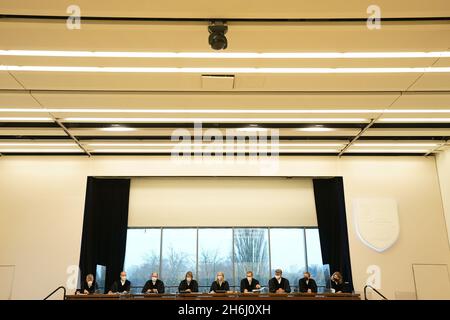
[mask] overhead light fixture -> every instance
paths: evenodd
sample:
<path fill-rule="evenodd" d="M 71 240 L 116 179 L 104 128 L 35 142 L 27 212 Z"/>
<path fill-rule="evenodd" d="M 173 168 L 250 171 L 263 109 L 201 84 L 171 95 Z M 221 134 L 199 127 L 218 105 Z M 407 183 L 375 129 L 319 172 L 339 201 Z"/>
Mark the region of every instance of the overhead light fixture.
<path fill-rule="evenodd" d="M 37 72 L 75 72 L 98 73 L 192 73 L 237 74 L 242 73 L 269 74 L 273 73 L 278 74 L 355 74 L 388 73 L 450 73 L 450 67 L 408 67 L 386 68 L 328 68 L 277 68 L 255 67 L 162 67 L 110 67 L 54 66 L 26 66 L 0 65 L 0 71 L 22 71 Z"/>
<path fill-rule="evenodd" d="M 450 118 L 381 118 L 377 121 L 381 122 L 385 122 L 396 123 L 400 122 L 413 123 L 450 123 Z"/>
<path fill-rule="evenodd" d="M 64 122 L 94 122 L 103 123 L 107 122 L 138 123 L 196 123 L 194 122 L 203 123 L 219 123 L 217 122 L 232 123 L 248 122 L 257 123 L 301 123 L 322 123 L 320 122 L 329 123 L 339 122 L 342 123 L 355 123 L 368 122 L 368 119 L 362 118 L 143 118 L 120 118 L 100 117 L 96 118 L 86 117 L 68 117 L 63 119 Z"/>
<path fill-rule="evenodd" d="M 113 132 L 127 132 L 134 131 L 137 129 L 135 128 L 119 126 L 113 126 L 111 127 L 107 127 L 99 129 L 102 131 Z"/>
<path fill-rule="evenodd" d="M 140 143 L 129 142 L 131 143 L 123 142 L 118 143 L 114 142 L 109 143 L 107 142 L 96 142 L 92 143 L 86 143 L 86 145 L 94 147 L 178 147 L 182 148 L 187 147 L 203 147 L 207 148 L 216 147 L 246 147 L 251 148 L 272 147 L 339 147 L 345 144 L 343 143 L 277 143 L 217 143 L 213 142 L 193 143 L 151 143 L 139 142 Z"/>
<path fill-rule="evenodd" d="M 399 113 L 450 113 L 450 109 L 138 109 L 116 108 L 31 108 L 0 108 L 0 112 L 16 113 L 25 113 L 29 112 L 38 113 L 143 113 L 166 114 L 186 113 L 187 114 L 270 114 L 351 114 L 374 113 L 388 113 L 392 114 Z"/>
<path fill-rule="evenodd" d="M 258 127 L 252 126 L 254 127 L 248 127 L 236 128 L 235 130 L 239 132 L 266 132 L 270 129 L 266 128 Z"/>
<path fill-rule="evenodd" d="M 312 127 L 300 128 L 296 129 L 297 131 L 310 132 L 328 132 L 336 130 L 334 128 L 320 127 L 316 126 L 318 127 Z"/>
<path fill-rule="evenodd" d="M 339 152 L 335 149 L 289 149 L 281 150 L 270 148 L 272 149 L 230 149 L 216 149 L 212 148 L 207 150 L 203 150 L 193 149 L 190 151 L 183 148 L 180 148 L 175 150 L 169 149 L 164 150 L 158 149 L 94 149 L 89 152 L 96 153 L 170 153 L 174 152 L 181 153 L 185 152 L 200 153 L 226 153 L 230 152 L 237 153 L 268 153 L 268 154 L 276 152 L 279 153 L 335 153 Z"/>
<path fill-rule="evenodd" d="M 118 58 L 198 58 L 205 59 L 209 58 L 230 59 L 311 59 L 343 59 L 398 58 L 439 58 L 450 57 L 450 51 L 418 52 L 328 52 L 270 52 L 266 53 L 262 52 L 170 52 L 131 52 L 97 51 L 78 51 L 32 50 L 0 50 L 0 56 L 24 56 L 47 57 L 86 57 L 93 58 L 97 57 Z"/>
<path fill-rule="evenodd" d="M 223 50 L 227 48 L 228 44 L 228 43 L 227 39 L 225 35 L 228 31 L 228 27 L 224 21 L 212 21 L 208 28 L 209 33 L 208 42 L 212 49 L 217 50 Z"/>
<path fill-rule="evenodd" d="M 427 153 L 431 150 L 421 149 L 355 149 L 351 148 L 345 151 L 347 153 Z"/>
<path fill-rule="evenodd" d="M 19 148 L 15 149 L 6 149 L 0 148 L 0 153 L 80 153 L 84 152 L 80 149 L 60 149 L 56 148 L 50 149 L 45 149 L 27 148 L 23 149 Z"/>
<path fill-rule="evenodd" d="M 48 143 L 36 142 L 37 143 L 31 142 L 0 142 L 0 147 L 4 147 L 8 146 L 9 147 L 11 146 L 26 147 L 30 146 L 35 147 L 62 147 L 77 146 L 77 144 L 75 143 L 56 143 L 52 142 Z"/>
<path fill-rule="evenodd" d="M 54 121 L 52 118 L 48 117 L 0 117 L 0 121 L 10 122 L 9 121 L 15 122 L 19 122 L 24 121 L 24 122 L 31 121 L 43 121 L 45 122 L 50 121 Z"/>
<path fill-rule="evenodd" d="M 355 147 L 436 147 L 440 145 L 440 143 L 389 143 L 361 143 L 357 142 L 352 145 Z"/>

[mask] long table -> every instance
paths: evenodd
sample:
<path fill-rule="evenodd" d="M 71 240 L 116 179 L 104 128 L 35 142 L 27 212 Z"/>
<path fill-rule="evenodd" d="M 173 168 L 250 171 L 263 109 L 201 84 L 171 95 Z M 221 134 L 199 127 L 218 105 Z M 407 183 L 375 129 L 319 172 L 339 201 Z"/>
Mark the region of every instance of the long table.
<path fill-rule="evenodd" d="M 149 300 L 227 300 L 361 300 L 360 295 L 358 294 L 342 293 L 292 293 L 286 294 L 258 293 L 199 293 L 177 294 L 168 293 L 166 294 L 91 294 L 87 295 L 83 294 L 71 295 L 66 295 L 66 300 Z"/>

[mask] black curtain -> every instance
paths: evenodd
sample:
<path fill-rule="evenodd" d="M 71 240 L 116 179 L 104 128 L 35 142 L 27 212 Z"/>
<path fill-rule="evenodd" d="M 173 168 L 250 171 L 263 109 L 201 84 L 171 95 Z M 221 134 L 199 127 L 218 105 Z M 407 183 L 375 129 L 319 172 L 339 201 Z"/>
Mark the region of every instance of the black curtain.
<path fill-rule="evenodd" d="M 81 281 L 84 281 L 87 274 L 91 273 L 95 275 L 97 265 L 106 265 L 105 284 L 105 292 L 109 290 L 113 282 L 118 278 L 120 273 L 123 269 L 125 254 L 128 218 L 130 179 L 107 179 L 88 177 L 85 205 L 83 228 L 79 266 L 81 271 Z"/>
<path fill-rule="evenodd" d="M 337 270 L 343 275 L 344 281 L 348 283 L 346 291 L 353 291 L 353 287 L 349 247 L 344 192 L 342 176 L 328 179 L 313 179 L 314 192 L 316 209 L 323 262 L 325 264 L 329 264 L 331 274 Z"/>

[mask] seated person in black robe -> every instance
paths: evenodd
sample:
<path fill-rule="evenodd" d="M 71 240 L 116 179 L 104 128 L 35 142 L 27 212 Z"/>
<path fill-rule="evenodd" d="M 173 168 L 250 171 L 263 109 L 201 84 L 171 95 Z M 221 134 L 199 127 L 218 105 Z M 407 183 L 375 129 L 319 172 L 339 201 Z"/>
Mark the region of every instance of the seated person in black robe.
<path fill-rule="evenodd" d="M 126 272 L 122 271 L 120 274 L 120 280 L 116 280 L 113 284 L 109 293 L 128 293 L 130 292 L 131 284 L 129 280 L 127 280 L 127 276 Z"/>
<path fill-rule="evenodd" d="M 197 281 L 193 279 L 193 273 L 190 271 L 188 271 L 185 276 L 185 279 L 180 282 L 178 290 L 180 293 L 183 292 L 187 292 L 191 293 L 194 292 L 198 292 L 198 285 Z"/>
<path fill-rule="evenodd" d="M 98 288 L 97 284 L 94 278 L 93 274 L 88 274 L 86 277 L 85 283 L 84 281 L 81 286 L 81 290 L 78 290 L 77 293 L 86 294 L 93 294 L 97 292 Z"/>
<path fill-rule="evenodd" d="M 142 293 L 164 293 L 165 291 L 165 287 L 163 281 L 162 282 L 159 278 L 158 280 L 158 274 L 157 272 L 153 272 L 151 276 L 151 280 L 148 280 L 145 284 L 142 290 Z"/>
<path fill-rule="evenodd" d="M 229 285 L 227 281 L 225 281 L 225 277 L 223 272 L 217 272 L 216 279 L 211 285 L 210 289 L 210 293 L 225 292 L 229 291 L 230 290 Z"/>
<path fill-rule="evenodd" d="M 241 293 L 243 293 L 252 292 L 253 290 L 260 289 L 261 287 L 258 280 L 254 279 L 253 277 L 253 273 L 252 271 L 248 271 L 246 274 L 246 278 L 242 279 L 240 285 L 240 289 Z"/>
<path fill-rule="evenodd" d="M 334 291 L 334 293 L 343 293 L 344 291 L 344 283 L 343 278 L 340 272 L 335 272 L 331 277 L 331 287 Z"/>
<path fill-rule="evenodd" d="M 282 277 L 282 270 L 280 269 L 276 269 L 275 272 L 275 277 L 269 280 L 269 292 L 272 293 L 290 293 L 291 291 L 290 285 L 288 279 Z"/>
<path fill-rule="evenodd" d="M 303 278 L 299 280 L 299 292 L 304 293 L 317 293 L 317 285 L 314 279 L 312 279 L 310 273 L 308 272 L 304 272 L 304 276 Z"/>

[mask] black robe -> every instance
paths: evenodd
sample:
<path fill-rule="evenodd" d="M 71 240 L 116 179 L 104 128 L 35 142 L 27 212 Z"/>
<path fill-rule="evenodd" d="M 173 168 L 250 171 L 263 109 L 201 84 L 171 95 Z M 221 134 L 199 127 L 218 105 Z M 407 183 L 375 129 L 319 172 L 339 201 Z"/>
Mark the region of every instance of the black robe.
<path fill-rule="evenodd" d="M 198 292 L 198 284 L 196 280 L 191 280 L 191 281 L 188 285 L 187 280 L 182 280 L 179 285 L 179 289 L 178 287 L 179 292 L 183 292 L 189 289 L 192 291 L 190 292 Z"/>
<path fill-rule="evenodd" d="M 147 293 L 148 290 L 157 289 L 158 292 L 156 293 L 164 293 L 165 291 L 165 287 L 163 281 L 162 281 L 159 279 L 157 279 L 154 285 L 152 280 L 148 280 L 145 284 L 142 290 L 142 293 Z"/>
<path fill-rule="evenodd" d="M 308 292 L 308 289 L 310 289 L 312 293 L 317 293 L 317 285 L 314 279 L 309 279 L 307 284 L 307 280 L 304 278 L 303 278 L 299 280 L 299 292 L 303 292 L 304 293 Z"/>
<path fill-rule="evenodd" d="M 80 293 L 84 294 L 84 291 L 87 290 L 89 294 L 94 294 L 98 290 L 98 286 L 96 282 L 94 281 L 90 288 L 87 283 L 88 282 L 83 282 Z"/>
<path fill-rule="evenodd" d="M 272 293 L 276 293 L 276 291 L 280 288 L 285 289 L 283 290 L 287 293 L 290 293 L 291 291 L 290 285 L 288 279 L 284 278 L 281 278 L 281 280 L 279 284 L 278 281 L 274 276 L 269 282 L 269 292 Z"/>
<path fill-rule="evenodd" d="M 335 282 L 334 280 L 331 280 L 331 288 L 335 290 L 336 294 L 338 292 L 344 292 L 344 285 L 343 281 L 342 283 Z"/>
<path fill-rule="evenodd" d="M 215 291 L 213 292 L 222 291 L 228 291 L 230 290 L 229 285 L 227 281 L 222 282 L 221 286 L 217 281 L 215 281 L 211 284 L 210 291 L 210 292 Z"/>
<path fill-rule="evenodd" d="M 240 291 L 243 292 L 244 292 L 245 288 L 246 290 L 247 288 L 248 292 L 252 292 L 253 290 L 257 289 L 256 287 L 259 283 L 259 281 L 255 279 L 252 279 L 252 281 L 250 285 L 247 279 L 248 278 L 245 278 L 241 280 L 240 287 Z"/>
<path fill-rule="evenodd" d="M 129 280 L 125 280 L 124 285 L 123 286 L 121 280 L 118 280 L 114 282 L 111 288 L 111 291 L 114 293 L 119 293 L 128 292 L 129 294 L 130 290 L 131 284 Z"/>

